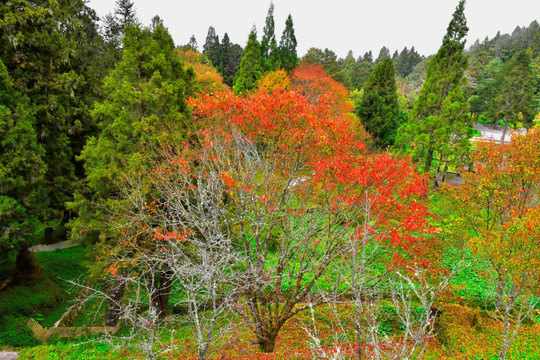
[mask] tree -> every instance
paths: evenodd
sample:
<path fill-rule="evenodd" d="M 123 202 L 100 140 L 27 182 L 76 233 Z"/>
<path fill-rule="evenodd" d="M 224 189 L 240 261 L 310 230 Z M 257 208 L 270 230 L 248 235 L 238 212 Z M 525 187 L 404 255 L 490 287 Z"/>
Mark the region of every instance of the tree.
<path fill-rule="evenodd" d="M 381 49 L 377 58 L 374 63 L 378 63 L 383 61 L 388 57 L 390 57 L 390 51 L 387 47 L 383 46 Z"/>
<path fill-rule="evenodd" d="M 375 145 L 382 148 L 393 145 L 395 136 L 401 116 L 398 101 L 393 61 L 388 56 L 385 60 L 377 64 L 364 87 L 364 94 L 362 98 L 362 102 L 357 112 L 358 117 L 360 118 L 366 129 L 375 139 Z"/>
<path fill-rule="evenodd" d="M 204 55 L 192 50 L 180 51 L 182 50 L 175 50 L 176 54 L 182 59 L 186 67 L 192 66 L 196 76 L 197 85 L 200 86 L 200 89 L 193 89 L 197 92 L 201 91 L 209 94 L 213 94 L 217 92 L 226 92 L 231 90 L 224 84 L 222 77 L 212 65 L 208 61 Z"/>
<path fill-rule="evenodd" d="M 366 62 L 371 62 L 369 63 L 373 62 L 373 57 L 371 49 L 370 51 L 365 53 L 363 57 L 363 61 Z"/>
<path fill-rule="evenodd" d="M 256 88 L 257 82 L 263 74 L 263 69 L 262 58 L 260 49 L 260 45 L 257 39 L 256 29 L 253 28 L 249 36 L 247 44 L 244 51 L 244 55 L 241 61 L 239 69 L 234 82 L 234 90 L 235 94 L 240 94 L 248 92 Z"/>
<path fill-rule="evenodd" d="M 270 93 L 274 92 L 275 90 L 282 91 L 288 91 L 291 87 L 291 83 L 290 79 L 285 71 L 280 69 L 278 70 L 272 71 L 266 74 L 259 80 L 257 85 L 257 89 Z"/>
<path fill-rule="evenodd" d="M 38 142 L 35 127 L 35 113 L 32 106 L 26 97 L 21 95 L 14 87 L 12 82 L 2 61 L 0 60 L 0 225 L 1 232 L 0 239 L 0 254 L 5 256 L 11 253 L 17 253 L 15 276 L 16 280 L 23 282 L 27 281 L 35 277 L 35 267 L 28 249 L 42 234 L 44 221 L 48 220 L 42 210 L 48 207 L 43 181 L 46 168 L 43 160 L 44 150 Z"/>
<path fill-rule="evenodd" d="M 124 248 L 118 233 L 107 223 L 107 218 L 125 204 L 125 200 L 121 196 L 119 185 L 123 184 L 125 173 L 150 171 L 152 164 L 143 160 L 152 155 L 155 146 L 172 139 L 188 139 L 195 129 L 194 125 L 189 116 L 189 111 L 184 99 L 193 91 L 195 74 L 192 69 L 185 70 L 182 60 L 175 52 L 173 40 L 164 26 L 160 24 L 152 31 L 135 26 L 128 27 L 124 43 L 124 58 L 104 81 L 104 90 L 107 96 L 105 100 L 96 104 L 92 114 L 95 120 L 100 123 L 101 131 L 99 137 L 90 138 L 81 155 L 87 176 L 87 186 L 82 193 L 77 194 L 69 207 L 78 213 L 78 217 L 72 223 L 72 238 L 82 238 L 88 241 L 101 240 L 101 245 L 109 249 L 108 253 L 121 255 Z M 160 268 L 159 288 L 163 290 L 155 300 L 159 302 L 162 317 L 166 312 L 171 273 L 170 269 Z M 108 259 L 103 259 L 102 265 L 108 263 Z"/>
<path fill-rule="evenodd" d="M 107 70 L 108 63 L 102 40 L 97 31 L 96 23 L 97 19 L 93 10 L 89 9 L 82 0 L 64 2 L 36 1 L 13 1 L 0 3 L 0 11 L 3 15 L 0 21 L 0 56 L 6 67 L 16 89 L 29 100 L 35 112 L 35 130 L 38 135 L 37 140 L 45 152 L 42 158 L 45 163 L 44 187 L 47 192 L 48 201 L 44 202 L 42 207 L 43 219 L 47 219 L 49 225 L 61 233 L 63 224 L 73 215 L 66 210 L 65 203 L 71 199 L 76 179 L 83 175 L 82 167 L 75 166 L 75 156 L 79 154 L 87 138 L 97 132 L 97 125 L 90 116 L 90 109 L 94 102 L 101 99 L 100 83 Z"/>
<path fill-rule="evenodd" d="M 190 38 L 188 45 L 190 46 L 192 50 L 198 52 L 198 45 L 196 39 L 194 35 L 193 34 Z"/>
<path fill-rule="evenodd" d="M 274 32 L 275 27 L 274 16 L 274 5 L 271 1 L 268 11 L 265 24 L 263 36 L 261 42 L 261 51 L 263 62 L 263 68 L 265 72 L 268 72 L 276 69 L 280 66 L 279 61 L 279 53 L 276 38 Z"/>
<path fill-rule="evenodd" d="M 222 40 L 223 56 L 223 64 L 222 75 L 225 83 L 232 88 L 234 84 L 234 80 L 239 69 L 242 58 L 243 58 L 244 52 L 243 48 L 240 45 L 231 43 L 231 42 L 227 33 L 225 33 Z"/>
<path fill-rule="evenodd" d="M 129 0 L 116 0 L 114 14 L 108 13 L 104 19 L 104 28 L 103 32 L 104 38 L 109 45 L 116 49 L 121 49 L 122 45 L 122 40 L 126 33 L 126 27 L 137 24 L 139 24 L 133 2 Z M 121 55 L 118 53 L 116 57 L 119 61 Z"/>
<path fill-rule="evenodd" d="M 475 163 L 475 172 L 465 173 L 463 184 L 458 188 L 447 187 L 444 193 L 450 200 L 451 207 L 455 220 L 453 230 L 465 238 L 467 248 L 476 256 L 487 264 L 486 278 L 490 280 L 490 300 L 495 308 L 494 316 L 504 324 L 503 343 L 499 358 L 503 359 L 525 320 L 530 316 L 539 302 L 538 294 L 540 281 L 540 249 L 538 245 L 540 238 L 540 215 L 538 197 L 540 189 L 538 180 L 540 176 L 540 165 L 538 161 L 540 150 L 540 129 L 536 126 L 523 136 L 515 135 L 510 144 L 500 144 L 492 142 L 478 144 L 478 151 L 472 156 Z"/>
<path fill-rule="evenodd" d="M 383 239 L 401 249 L 392 255 L 394 263 L 407 263 L 417 258 L 412 253 L 425 257 L 431 249 L 423 237 L 426 208 L 415 202 L 409 202 L 411 194 L 425 194 L 427 184 L 403 158 L 393 160 L 389 155 L 377 156 L 362 156 L 366 146 L 354 135 L 352 122 L 345 117 L 332 114 L 324 103 L 311 104 L 297 92 L 275 92 L 271 94 L 259 92 L 243 97 L 227 95 L 213 97 L 205 96 L 190 102 L 198 119 L 213 125 L 206 133 L 212 138 L 201 142 L 212 148 L 210 158 L 226 188 L 226 200 L 214 209 L 218 213 L 226 212 L 225 237 L 233 237 L 239 251 L 247 257 L 241 265 L 239 287 L 242 294 L 236 309 L 248 322 L 262 351 L 271 352 L 281 328 L 291 317 L 310 306 L 302 303 L 309 298 L 316 304 L 323 300 L 322 294 L 311 290 L 332 262 L 349 248 L 346 239 L 355 233 L 351 230 L 359 216 L 359 196 L 364 196 L 367 189 L 375 204 L 377 223 L 384 227 L 391 225 Z M 388 215 L 395 220 L 387 222 Z"/>
<path fill-rule="evenodd" d="M 429 62 L 426 72 L 426 79 L 413 109 L 411 122 L 401 127 L 397 143 L 404 147 L 411 145 L 413 149 L 413 157 L 424 164 L 424 172 L 430 172 L 435 158 L 439 163 L 439 172 L 444 165 L 443 176 L 450 165 L 461 165 L 466 164 L 468 158 L 470 145 L 469 141 L 471 122 L 463 92 L 463 86 L 465 82 L 464 71 L 467 66 L 467 57 L 463 52 L 466 34 L 468 30 L 464 13 L 465 0 L 461 0 L 458 5 L 450 22 L 441 47 L 437 53 Z"/>
<path fill-rule="evenodd" d="M 296 91 L 303 95 L 310 103 L 315 104 L 321 103 L 327 101 L 332 112 L 337 116 L 343 115 L 348 116 L 353 112 L 353 105 L 349 98 L 349 92 L 344 86 L 329 76 L 325 71 L 322 66 L 310 64 L 301 64 L 291 71 L 290 75 L 291 85 L 291 89 Z"/>
<path fill-rule="evenodd" d="M 216 33 L 214 28 L 210 25 L 207 35 L 205 44 L 203 46 L 203 54 L 205 54 L 211 62 L 213 66 L 217 69 L 222 73 L 223 65 L 223 49 L 219 41 L 219 37 Z"/>
<path fill-rule="evenodd" d="M 531 63 L 530 55 L 525 51 L 519 51 L 514 55 L 510 61 L 505 64 L 502 71 L 499 76 L 498 81 L 500 85 L 494 99 L 491 111 L 497 118 L 502 117 L 504 121 L 503 133 L 500 141 L 503 142 L 506 134 L 509 122 L 517 123 L 518 120 L 522 120 L 526 124 L 530 126 L 535 115 L 536 106 L 534 98 L 535 81 Z"/>
<path fill-rule="evenodd" d="M 279 57 L 280 63 L 286 71 L 290 71 L 296 66 L 298 62 L 297 51 L 296 52 L 297 42 L 294 30 L 292 17 L 290 13 L 286 20 L 285 24 L 285 28 L 282 34 L 279 47 Z"/>

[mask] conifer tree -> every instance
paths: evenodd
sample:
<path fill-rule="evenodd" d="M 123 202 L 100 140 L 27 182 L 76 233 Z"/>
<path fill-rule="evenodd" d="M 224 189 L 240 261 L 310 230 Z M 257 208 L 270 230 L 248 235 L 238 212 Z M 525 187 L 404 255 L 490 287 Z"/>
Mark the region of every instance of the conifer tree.
<path fill-rule="evenodd" d="M 223 56 L 223 68 L 222 70 L 223 82 L 231 87 L 233 87 L 236 74 L 240 66 L 244 51 L 240 45 L 231 43 L 230 39 L 227 33 L 225 33 L 222 40 Z"/>
<path fill-rule="evenodd" d="M 411 122 L 400 129 L 397 142 L 401 147 L 412 146 L 414 159 L 423 163 L 425 172 L 429 172 L 433 165 L 434 160 L 439 161 L 439 171 L 443 165 L 445 172 L 450 165 L 463 165 L 467 163 L 470 148 L 469 139 L 471 135 L 470 129 L 472 125 L 463 91 L 466 80 L 464 72 L 467 67 L 467 56 L 463 52 L 465 44 L 465 37 L 468 31 L 464 11 L 465 0 L 461 0 L 456 8 L 439 51 L 429 62 L 426 72 L 426 78 L 413 110 Z"/>
<path fill-rule="evenodd" d="M 274 9 L 274 5 L 271 1 L 268 11 L 265 24 L 263 36 L 261 42 L 261 51 L 263 62 L 263 66 L 264 72 L 269 72 L 278 68 L 280 64 L 279 65 L 279 60 L 278 48 L 275 34 Z"/>
<path fill-rule="evenodd" d="M 244 55 L 241 61 L 234 85 L 234 90 L 235 94 L 242 94 L 251 91 L 257 87 L 257 81 L 263 76 L 263 66 L 260 45 L 257 39 L 256 29 L 253 28 L 249 36 L 247 44 L 245 48 Z"/>
<path fill-rule="evenodd" d="M 279 47 L 279 56 L 281 65 L 286 71 L 290 71 L 297 65 L 298 61 L 297 50 L 296 52 L 297 42 L 294 30 L 292 17 L 290 13 L 286 20 L 285 24 L 285 28 L 282 34 Z"/>
<path fill-rule="evenodd" d="M 101 131 L 100 136 L 90 138 L 81 155 L 87 176 L 87 187 L 85 195 L 78 194 L 70 207 L 79 213 L 79 217 L 73 221 L 72 236 L 78 238 L 82 232 L 84 238 L 92 240 L 92 236 L 101 233 L 104 237 L 112 236 L 108 231 L 103 210 L 105 204 L 113 204 L 119 190 L 116 186 L 116 182 L 124 172 L 143 171 L 147 165 L 144 159 L 157 147 L 175 139 L 185 139 L 194 128 L 184 98 L 192 93 L 194 84 L 194 73 L 190 70 L 185 70 L 182 61 L 174 51 L 174 44 L 170 35 L 161 23 L 152 32 L 148 29 L 141 29 L 139 25 L 128 26 L 124 40 L 124 54 L 122 60 L 105 80 L 104 84 L 105 100 L 96 104 L 92 114 L 96 122 L 100 123 Z"/>
<path fill-rule="evenodd" d="M 219 41 L 219 37 L 216 33 L 214 28 L 210 25 L 207 35 L 205 44 L 203 46 L 203 54 L 205 54 L 211 62 L 214 67 L 221 73 L 223 72 L 223 50 L 221 45 Z"/>
<path fill-rule="evenodd" d="M 43 203 L 42 210 L 46 219 L 50 220 L 55 219 L 54 224 L 50 223 L 58 232 L 62 231 L 61 226 L 72 215 L 65 209 L 65 202 L 70 200 L 77 177 L 82 177 L 82 167 L 76 166 L 75 157 L 82 148 L 88 136 L 97 133 L 97 126 L 90 114 L 90 107 L 101 98 L 101 82 L 108 68 L 107 57 L 103 41 L 97 30 L 97 18 L 94 11 L 87 7 L 83 0 L 64 1 L 26 0 L 0 2 L 0 56 L 6 67 L 16 89 L 29 100 L 35 112 L 35 126 L 38 141 L 45 151 L 43 158 L 46 165 L 45 186 L 49 200 Z"/>
<path fill-rule="evenodd" d="M 21 95 L 15 88 L 2 61 L 0 59 L 0 230 L 0 255 L 6 257 L 11 253 L 17 253 L 17 268 L 15 274 L 18 280 L 24 281 L 32 277 L 35 270 L 28 248 L 40 237 L 46 218 L 48 205 L 43 181 L 46 167 L 42 159 L 44 154 L 43 148 L 38 143 L 35 128 L 35 112 L 27 97 Z"/>
<path fill-rule="evenodd" d="M 497 118 L 502 118 L 504 122 L 503 133 L 501 139 L 502 143 L 506 134 L 509 123 L 515 124 L 519 121 L 524 123 L 530 127 L 536 113 L 536 106 L 534 98 L 535 82 L 534 73 L 531 64 L 531 57 L 527 51 L 522 50 L 514 54 L 511 60 L 504 64 L 503 68 L 497 79 L 498 85 L 491 109 L 493 116 Z"/>
<path fill-rule="evenodd" d="M 364 93 L 361 104 L 357 113 L 360 119 L 368 131 L 374 138 L 375 145 L 382 148 L 388 146 L 393 145 L 400 118 L 400 113 L 397 94 L 397 89 L 393 61 L 388 57 L 383 61 L 378 63 L 364 86 Z"/>

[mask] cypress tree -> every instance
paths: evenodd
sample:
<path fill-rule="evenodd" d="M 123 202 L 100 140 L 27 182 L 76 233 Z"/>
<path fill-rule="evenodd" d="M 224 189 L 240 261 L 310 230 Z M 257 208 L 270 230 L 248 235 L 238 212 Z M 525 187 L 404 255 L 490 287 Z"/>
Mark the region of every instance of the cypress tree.
<path fill-rule="evenodd" d="M 531 125 L 536 113 L 536 105 L 534 97 L 535 83 L 534 73 L 531 64 L 531 57 L 527 51 L 521 50 L 514 55 L 504 66 L 497 79 L 499 85 L 492 103 L 491 112 L 495 118 L 502 118 L 504 123 L 501 143 L 504 139 L 509 123 L 515 124 L 519 121 L 524 123 L 528 126 Z"/>
<path fill-rule="evenodd" d="M 274 31 L 275 31 L 274 12 L 274 5 L 271 1 L 268 11 L 265 24 L 263 36 L 261 42 L 261 51 L 263 62 L 263 67 L 265 72 L 269 72 L 274 70 L 278 68 L 280 59 L 279 60 L 278 48 Z"/>
<path fill-rule="evenodd" d="M 397 94 L 397 89 L 393 61 L 388 57 L 376 65 L 364 86 L 364 93 L 361 104 L 357 113 L 365 127 L 374 138 L 375 145 L 379 147 L 385 147 L 394 144 L 394 140 L 399 123 L 400 113 Z"/>
<path fill-rule="evenodd" d="M 87 187 L 84 194 L 78 194 L 69 206 L 78 213 L 79 217 L 72 222 L 72 236 L 76 238 L 80 237 L 81 231 L 85 239 L 95 240 L 97 234 L 113 237 L 106 225 L 106 215 L 100 210 L 107 206 L 113 206 L 119 191 L 117 184 L 123 173 L 144 171 L 148 165 L 144 160 L 151 155 L 153 149 L 171 142 L 176 139 L 185 139 L 194 128 L 185 99 L 193 90 L 195 76 L 192 70 L 185 70 L 182 61 L 175 52 L 173 40 L 161 23 L 153 31 L 142 29 L 137 25 L 128 27 L 124 41 L 124 52 L 122 60 L 105 80 L 104 84 L 105 100 L 96 104 L 92 114 L 96 122 L 100 123 L 101 131 L 98 137 L 90 138 L 81 155 L 87 176 Z"/>
<path fill-rule="evenodd" d="M 248 92 L 256 88 L 258 80 L 262 77 L 263 73 L 262 57 L 261 54 L 260 45 L 257 39 L 256 29 L 253 28 L 249 36 L 247 44 L 244 51 L 244 55 L 241 61 L 234 85 L 234 90 L 235 94 L 240 94 Z"/>
<path fill-rule="evenodd" d="M 65 206 L 66 201 L 71 200 L 77 177 L 83 177 L 82 167 L 76 167 L 75 157 L 82 148 L 88 136 L 97 133 L 97 126 L 90 115 L 90 107 L 102 97 L 100 85 L 104 75 L 108 69 L 107 56 L 102 38 L 98 35 L 95 12 L 85 5 L 84 0 L 63 1 L 27 0 L 15 0 L 0 3 L 0 56 L 6 67 L 15 87 L 22 95 L 27 97 L 35 112 L 35 126 L 38 141 L 45 151 L 44 158 L 46 172 L 44 180 L 49 200 L 42 208 L 45 218 L 57 220 L 49 225 L 62 232 L 61 225 L 71 217 Z"/>
<path fill-rule="evenodd" d="M 240 66 L 244 51 L 240 45 L 231 43 L 229 37 L 226 32 L 223 37 L 222 43 L 223 53 L 223 70 L 222 74 L 224 83 L 231 87 L 233 87 L 236 74 Z"/>
<path fill-rule="evenodd" d="M 223 49 L 219 41 L 219 37 L 216 33 L 214 28 L 210 25 L 207 35 L 205 44 L 203 46 L 203 54 L 205 54 L 211 62 L 214 67 L 221 73 L 223 73 Z"/>
<path fill-rule="evenodd" d="M 290 13 L 286 20 L 285 24 L 285 28 L 282 34 L 279 47 L 279 57 L 281 66 L 287 71 L 292 70 L 298 63 L 298 58 L 296 49 L 297 45 L 297 41 L 295 35 L 292 17 Z"/>
<path fill-rule="evenodd" d="M 468 111 L 468 107 L 463 94 L 463 88 L 466 83 L 464 72 L 467 67 L 467 56 L 463 52 L 465 44 L 465 37 L 468 31 L 464 14 L 465 0 L 461 0 L 458 5 L 449 24 L 446 34 L 443 39 L 442 45 L 435 56 L 429 61 L 426 73 L 426 79 L 413 109 L 411 122 L 400 129 L 397 142 L 402 148 L 411 144 L 413 148 L 413 158 L 424 163 L 424 172 L 429 172 L 435 159 L 439 161 L 439 170 L 443 164 L 446 172 L 449 165 L 463 165 L 467 162 L 470 146 L 469 141 L 472 123 Z"/>
<path fill-rule="evenodd" d="M 27 98 L 16 90 L 1 59 L 0 61 L 0 229 L 0 255 L 7 257 L 12 251 L 17 253 L 17 268 L 15 273 L 17 280 L 25 281 L 32 277 L 36 269 L 31 260 L 31 254 L 28 250 L 38 239 L 41 235 L 46 217 L 48 205 L 43 181 L 46 167 L 42 160 L 44 153 L 43 149 L 38 142 L 35 127 L 35 113 Z"/>

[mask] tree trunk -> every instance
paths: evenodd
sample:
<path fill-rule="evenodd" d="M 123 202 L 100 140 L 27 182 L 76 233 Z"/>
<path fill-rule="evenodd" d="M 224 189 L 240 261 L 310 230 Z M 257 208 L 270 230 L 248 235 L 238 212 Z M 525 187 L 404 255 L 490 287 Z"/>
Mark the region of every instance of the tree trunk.
<path fill-rule="evenodd" d="M 118 322 L 121 308 L 120 304 L 125 288 L 125 282 L 116 278 L 108 278 L 105 284 L 105 291 L 108 297 L 107 302 L 109 307 L 105 313 L 105 325 L 110 326 L 116 326 Z"/>
<path fill-rule="evenodd" d="M 25 247 L 18 252 L 16 260 L 16 267 L 14 277 L 15 281 L 21 283 L 27 283 L 37 278 L 39 274 L 39 267 L 36 262 L 34 255 L 29 249 L 30 248 Z"/>
<path fill-rule="evenodd" d="M 168 267 L 159 273 L 159 279 L 156 279 L 156 289 L 152 295 L 152 303 L 156 308 L 158 312 L 160 318 L 164 318 L 168 312 L 168 304 L 172 287 L 173 275 L 172 271 Z"/>
<path fill-rule="evenodd" d="M 425 172 L 428 173 L 430 171 L 433 158 L 434 149 L 430 149 L 427 154 L 427 157 L 425 167 Z"/>
<path fill-rule="evenodd" d="M 500 141 L 502 145 L 504 142 L 504 141 L 508 127 L 508 119 L 505 118 L 505 123 L 503 127 L 503 131 L 502 136 Z"/>
<path fill-rule="evenodd" d="M 278 332 L 279 334 L 279 329 L 273 329 L 264 333 L 259 336 L 257 336 L 257 340 L 260 350 L 265 353 L 272 353 L 274 350 L 277 338 Z"/>

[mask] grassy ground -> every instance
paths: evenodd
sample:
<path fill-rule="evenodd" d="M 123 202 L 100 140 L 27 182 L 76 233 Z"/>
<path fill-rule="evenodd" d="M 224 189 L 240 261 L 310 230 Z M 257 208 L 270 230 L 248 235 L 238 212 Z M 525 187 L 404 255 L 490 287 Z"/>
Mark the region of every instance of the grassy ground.
<path fill-rule="evenodd" d="M 25 319 L 32 318 L 39 322 L 42 326 L 49 327 L 54 325 L 70 304 L 69 302 L 74 296 L 69 285 L 62 279 L 69 280 L 76 279 L 84 274 L 87 269 L 86 265 L 88 252 L 84 247 L 79 246 L 71 248 L 36 253 L 36 259 L 42 267 L 42 272 L 40 278 L 28 286 L 17 285 L 9 287 L 0 293 L 0 347 L 23 347 L 36 345 L 41 343 L 32 337 L 25 325 Z M 14 266 L 14 258 L 3 264 L 3 272 L 10 273 Z"/>
<path fill-rule="evenodd" d="M 479 310 L 458 304 L 446 305 L 439 321 L 439 335 L 429 345 L 424 357 L 429 360 L 442 359 L 496 359 L 501 342 L 501 325 Z M 302 328 L 311 326 L 309 312 L 302 314 L 285 325 L 277 341 L 275 352 L 271 354 L 264 354 L 259 351 L 251 333 L 243 327 L 239 327 L 230 340 L 223 344 L 214 359 L 248 359 L 312 359 L 312 354 L 309 345 L 309 338 Z M 85 360 L 106 358 L 111 359 L 142 359 L 141 354 L 125 350 L 113 351 L 100 344 L 79 339 L 79 345 L 63 341 L 52 345 L 45 345 L 22 350 L 20 360 L 29 359 L 51 360 L 64 359 L 78 359 Z M 509 353 L 508 359 L 540 359 L 540 324 L 524 325 Z M 342 348 L 347 349 L 345 337 L 340 331 L 336 330 L 334 318 L 331 311 L 325 306 L 315 310 L 318 330 L 324 346 L 329 349 L 336 343 L 341 344 Z M 175 327 L 175 344 L 178 348 L 159 357 L 159 359 L 195 359 L 195 351 L 184 349 L 193 344 L 188 325 L 179 323 Z M 389 324 L 390 335 L 400 330 L 391 327 L 396 323 L 390 310 L 385 315 Z M 340 310 L 341 315 L 347 314 L 345 310 Z"/>

